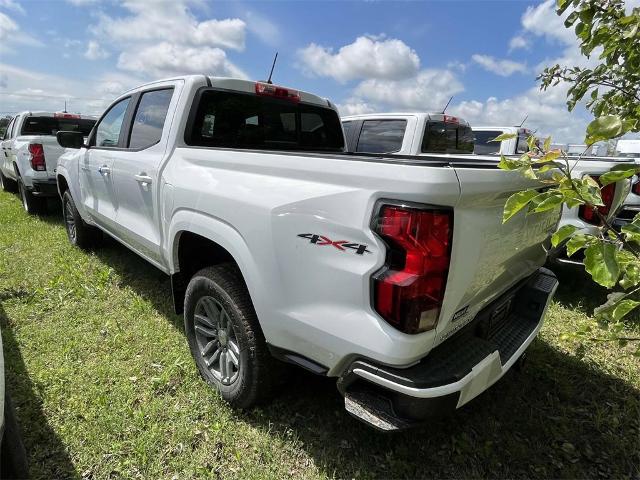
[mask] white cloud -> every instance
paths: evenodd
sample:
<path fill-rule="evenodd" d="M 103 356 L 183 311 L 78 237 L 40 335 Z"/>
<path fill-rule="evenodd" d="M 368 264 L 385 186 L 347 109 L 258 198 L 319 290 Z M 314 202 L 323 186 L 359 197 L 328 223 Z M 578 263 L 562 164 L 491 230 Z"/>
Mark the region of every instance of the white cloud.
<path fill-rule="evenodd" d="M 543 3 L 536 6 L 529 6 L 526 10 L 521 19 L 522 25 L 526 31 L 536 36 L 542 36 L 552 41 L 555 41 L 565 45 L 573 45 L 576 41 L 576 37 L 573 29 L 567 29 L 564 25 L 564 20 L 568 14 L 568 11 L 561 16 L 557 15 L 555 10 L 556 6 L 555 0 L 545 0 Z"/>
<path fill-rule="evenodd" d="M 118 19 L 102 13 L 98 22 L 91 29 L 96 36 L 124 45 L 134 42 L 153 42 L 162 41 L 189 46 L 202 46 L 226 48 L 238 50 L 243 50 L 245 45 L 245 22 L 239 19 L 226 19 L 220 20 L 212 19 L 199 22 L 189 10 L 188 4 L 194 2 L 186 0 L 158 0 L 153 2 L 153 7 L 145 0 L 126 0 L 122 6 L 132 14 Z"/>
<path fill-rule="evenodd" d="M 452 72 L 446 70 L 426 69 L 421 71 L 414 77 L 401 80 L 369 79 L 360 83 L 354 90 L 354 97 L 370 102 L 381 105 L 384 109 L 430 111 L 443 108 L 450 97 L 464 90 L 463 85 Z"/>
<path fill-rule="evenodd" d="M 194 73 L 209 73 L 217 75 L 245 78 L 246 74 L 229 60 L 225 50 L 244 50 L 247 24 L 239 18 L 198 20 L 191 10 L 192 6 L 204 8 L 206 4 L 199 0 L 155 0 L 151 9 L 148 0 L 126 0 L 121 4 L 127 14 L 120 16 L 114 16 L 103 13 L 98 14 L 96 23 L 88 28 L 93 37 L 84 55 L 91 59 L 104 58 L 108 49 L 119 51 L 117 64 L 118 68 L 146 78 Z"/>
<path fill-rule="evenodd" d="M 151 73 L 157 76 L 166 76 L 195 73 L 207 73 L 218 76 L 228 76 L 240 78 L 248 78 L 244 72 L 227 60 L 225 52 L 218 48 L 204 47 L 196 48 L 179 46 L 168 42 L 163 42 L 155 45 L 123 52 L 118 59 L 118 67 L 127 71 Z"/>
<path fill-rule="evenodd" d="M 377 108 L 370 104 L 360 99 L 354 98 L 349 98 L 344 102 L 336 105 L 341 116 L 355 115 L 360 114 L 372 113 L 377 111 Z"/>
<path fill-rule="evenodd" d="M 277 46 L 281 44 L 282 40 L 282 36 L 280 30 L 277 25 L 267 18 L 252 11 L 248 11 L 246 14 L 246 21 L 247 29 L 250 31 L 266 44 L 272 46 Z"/>
<path fill-rule="evenodd" d="M 43 46 L 43 43 L 22 31 L 17 23 L 10 17 L 4 13 L 0 12 L 0 52 L 8 52 L 12 51 L 12 46 L 17 45 L 22 45 L 38 47 Z"/>
<path fill-rule="evenodd" d="M 9 10 L 12 10 L 21 14 L 25 14 L 25 11 L 23 7 L 18 3 L 13 0 L 0 0 L 0 8 L 5 8 Z"/>
<path fill-rule="evenodd" d="M 5 42 L 9 41 L 12 35 L 19 31 L 18 25 L 8 16 L 0 12 L 0 41 Z"/>
<path fill-rule="evenodd" d="M 474 54 L 471 59 L 486 70 L 501 76 L 508 77 L 515 73 L 527 73 L 528 69 L 525 64 L 508 60 L 502 60 L 486 55 Z"/>
<path fill-rule="evenodd" d="M 368 78 L 397 80 L 414 76 L 418 71 L 420 64 L 420 60 L 416 52 L 400 40 L 368 36 L 360 36 L 351 44 L 341 47 L 337 53 L 333 53 L 333 49 L 321 46 L 313 43 L 299 51 L 303 69 L 312 75 L 331 77 L 340 82 L 356 79 Z"/>
<path fill-rule="evenodd" d="M 530 47 L 530 43 L 528 39 L 520 35 L 516 35 L 510 39 L 509 46 L 509 52 L 520 49 L 527 49 Z"/>
<path fill-rule="evenodd" d="M 567 143 L 579 143 L 583 142 L 586 125 L 589 121 L 589 116 L 584 110 L 578 109 L 573 112 L 568 112 L 566 105 L 566 87 L 557 86 L 545 92 L 541 92 L 538 87 L 534 87 L 519 95 L 509 98 L 500 100 L 495 97 L 490 97 L 483 102 L 475 100 L 461 102 L 450 107 L 449 111 L 467 120 L 473 125 L 509 126 L 520 124 L 526 115 L 529 115 L 525 126 L 534 130 L 538 136 L 552 135 L 554 142 Z"/>
<path fill-rule="evenodd" d="M 108 58 L 110 54 L 106 50 L 101 47 L 99 43 L 91 39 L 88 43 L 87 48 L 84 54 L 85 57 L 90 60 L 96 60 Z"/>

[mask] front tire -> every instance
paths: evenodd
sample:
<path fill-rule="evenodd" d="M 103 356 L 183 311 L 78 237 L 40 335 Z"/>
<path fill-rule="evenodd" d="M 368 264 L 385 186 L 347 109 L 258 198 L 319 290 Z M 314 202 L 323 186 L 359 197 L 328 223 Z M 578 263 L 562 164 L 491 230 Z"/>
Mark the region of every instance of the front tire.
<path fill-rule="evenodd" d="M 89 225 L 83 220 L 76 207 L 73 199 L 68 189 L 63 195 L 62 201 L 63 217 L 68 238 L 70 243 L 74 246 L 86 250 L 96 246 L 102 233 L 96 228 Z"/>
<path fill-rule="evenodd" d="M 18 188 L 24 209 L 28 214 L 33 215 L 40 213 L 43 211 L 46 204 L 42 198 L 35 197 L 26 187 L 23 182 L 22 179 L 18 179 Z"/>
<path fill-rule="evenodd" d="M 202 269 L 194 275 L 187 287 L 184 308 L 185 331 L 192 354 L 202 377 L 218 390 L 223 399 L 236 408 L 248 408 L 264 401 L 271 395 L 279 377 L 280 365 L 270 354 L 245 284 L 237 267 L 231 264 L 222 264 Z"/>

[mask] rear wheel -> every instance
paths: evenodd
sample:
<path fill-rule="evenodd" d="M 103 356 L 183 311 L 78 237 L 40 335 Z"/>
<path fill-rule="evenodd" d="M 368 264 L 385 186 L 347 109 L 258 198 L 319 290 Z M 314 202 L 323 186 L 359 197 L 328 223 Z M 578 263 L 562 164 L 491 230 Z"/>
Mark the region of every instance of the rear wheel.
<path fill-rule="evenodd" d="M 3 191 L 10 192 L 14 192 L 17 190 L 17 186 L 15 181 L 10 179 L 5 176 L 4 175 L 0 169 L 0 187 Z"/>
<path fill-rule="evenodd" d="M 24 208 L 26 212 L 32 215 L 37 214 L 43 211 L 46 204 L 44 199 L 36 197 L 27 189 L 22 180 L 19 177 L 18 182 L 18 188 L 19 192 L 22 202 Z"/>
<path fill-rule="evenodd" d="M 64 192 L 62 201 L 63 217 L 68 238 L 71 244 L 82 249 L 88 249 L 96 245 L 100 239 L 101 233 L 98 229 L 87 224 L 80 215 L 76 207 L 73 198 L 68 190 Z"/>
<path fill-rule="evenodd" d="M 236 266 L 228 263 L 200 270 L 190 281 L 186 292 L 184 314 L 186 334 L 193 357 L 203 378 L 218 390 L 223 399 L 236 408 L 248 408 L 265 400 L 272 394 L 273 389 L 280 377 L 281 366 L 270 354 L 249 295 L 241 275 Z"/>

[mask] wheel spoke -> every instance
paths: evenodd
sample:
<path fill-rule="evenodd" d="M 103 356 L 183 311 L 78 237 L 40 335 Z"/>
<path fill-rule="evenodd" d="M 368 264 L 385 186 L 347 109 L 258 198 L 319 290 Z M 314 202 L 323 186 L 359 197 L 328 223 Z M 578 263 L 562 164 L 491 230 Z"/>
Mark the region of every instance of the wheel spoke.
<path fill-rule="evenodd" d="M 212 338 L 217 337 L 216 333 L 214 330 L 210 329 L 198 324 L 195 325 L 195 330 L 200 332 L 204 335 L 209 338 Z"/>
<path fill-rule="evenodd" d="M 214 321 L 207 317 L 207 316 L 195 314 L 195 319 L 206 326 L 207 326 L 215 330 L 217 326 Z"/>
<path fill-rule="evenodd" d="M 207 317 L 213 322 L 219 322 L 219 312 L 214 303 L 210 299 L 205 297 L 201 301 Z"/>
<path fill-rule="evenodd" d="M 209 360 L 205 361 L 207 367 L 211 367 L 211 366 L 220 356 L 222 352 L 222 348 L 218 348 L 214 353 Z"/>
<path fill-rule="evenodd" d="M 220 370 L 222 381 L 224 381 L 228 376 L 228 368 L 227 353 L 223 351 L 220 356 Z"/>
<path fill-rule="evenodd" d="M 231 337 L 233 333 L 232 326 L 230 318 L 224 309 L 223 308 L 222 313 L 224 316 L 224 324 L 223 328 L 224 328 L 229 338 Z"/>
<path fill-rule="evenodd" d="M 202 350 L 201 353 L 203 357 L 209 354 L 213 348 L 218 344 L 217 339 L 216 339 L 209 341 Z"/>
<path fill-rule="evenodd" d="M 234 340 L 229 339 L 228 342 L 228 347 L 231 352 L 236 356 L 236 359 L 239 356 L 240 352 L 240 350 L 238 346 Z"/>
<path fill-rule="evenodd" d="M 236 368 L 240 367 L 239 366 L 239 360 L 235 353 L 230 349 L 227 352 L 227 357 Z"/>

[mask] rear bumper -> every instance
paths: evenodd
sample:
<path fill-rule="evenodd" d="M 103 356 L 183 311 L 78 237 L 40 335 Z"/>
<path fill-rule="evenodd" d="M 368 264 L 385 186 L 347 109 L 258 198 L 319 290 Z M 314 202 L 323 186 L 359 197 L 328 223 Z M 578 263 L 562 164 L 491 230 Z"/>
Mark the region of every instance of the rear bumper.
<path fill-rule="evenodd" d="M 338 387 L 345 398 L 345 407 L 351 415 L 381 430 L 396 430 L 418 425 L 431 418 L 455 411 L 494 384 L 512 367 L 534 339 L 542 325 L 545 313 L 558 284 L 556 277 L 551 271 L 542 268 L 522 284 L 508 292 L 479 313 L 473 321 L 453 337 L 437 347 L 418 363 L 403 369 L 378 365 L 368 360 L 355 360 L 338 381 Z M 502 311 L 507 300 L 512 306 L 508 316 L 496 318 L 495 312 Z"/>
<path fill-rule="evenodd" d="M 35 180 L 35 178 L 32 182 L 32 187 L 28 187 L 30 191 L 34 196 L 41 197 L 53 197 L 58 196 L 57 183 L 55 179 L 43 180 Z"/>

